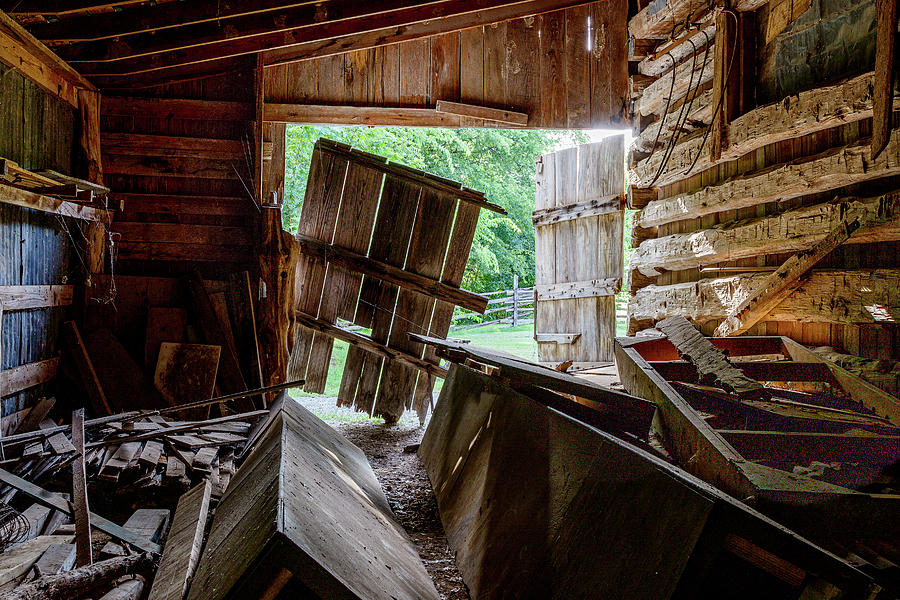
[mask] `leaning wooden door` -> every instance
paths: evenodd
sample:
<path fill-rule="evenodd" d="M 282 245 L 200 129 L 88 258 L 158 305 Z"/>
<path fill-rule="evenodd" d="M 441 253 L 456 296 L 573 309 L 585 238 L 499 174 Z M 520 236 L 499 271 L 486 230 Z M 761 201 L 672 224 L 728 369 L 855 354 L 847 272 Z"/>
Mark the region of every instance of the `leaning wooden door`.
<path fill-rule="evenodd" d="M 534 328 L 540 362 L 557 363 L 570 360 L 576 363 L 608 362 L 613 360 L 613 343 L 616 333 L 615 294 L 620 290 L 623 274 L 624 187 L 625 183 L 624 152 L 624 135 L 614 135 L 597 142 L 542 155 L 537 163 L 537 192 L 534 212 L 536 260 L 536 299 Z"/>

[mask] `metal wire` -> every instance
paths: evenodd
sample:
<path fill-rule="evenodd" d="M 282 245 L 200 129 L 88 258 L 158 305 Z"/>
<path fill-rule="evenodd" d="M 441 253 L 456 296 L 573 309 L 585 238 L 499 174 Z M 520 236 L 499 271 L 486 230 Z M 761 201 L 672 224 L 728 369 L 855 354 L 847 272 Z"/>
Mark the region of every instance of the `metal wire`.
<path fill-rule="evenodd" d="M 30 524 L 27 518 L 6 503 L 0 501 L 0 552 L 5 552 L 8 548 L 14 544 L 25 540 L 30 532 Z"/>

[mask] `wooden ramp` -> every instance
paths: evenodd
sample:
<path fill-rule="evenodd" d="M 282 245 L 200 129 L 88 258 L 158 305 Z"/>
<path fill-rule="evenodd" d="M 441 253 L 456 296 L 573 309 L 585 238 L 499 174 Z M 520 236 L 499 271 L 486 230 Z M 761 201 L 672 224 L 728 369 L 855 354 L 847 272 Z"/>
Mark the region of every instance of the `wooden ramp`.
<path fill-rule="evenodd" d="M 226 598 L 310 598 L 380 600 L 437 600 L 437 593 L 413 545 L 394 518 L 382 490 L 362 451 L 293 400 L 287 399 L 237 473 L 216 510 L 209 536 L 187 596 L 188 600 L 216 600 Z"/>
<path fill-rule="evenodd" d="M 864 597 L 873 588 L 870 578 L 852 566 L 658 457 L 540 403 L 485 374 L 454 363 L 419 451 L 436 493 L 441 518 L 461 572 L 473 599 L 514 598 L 664 598 L 733 597 L 730 592 L 751 590 L 749 597 L 781 597 L 786 590 L 796 596 L 806 588 L 826 581 L 848 593 L 848 597 Z"/>

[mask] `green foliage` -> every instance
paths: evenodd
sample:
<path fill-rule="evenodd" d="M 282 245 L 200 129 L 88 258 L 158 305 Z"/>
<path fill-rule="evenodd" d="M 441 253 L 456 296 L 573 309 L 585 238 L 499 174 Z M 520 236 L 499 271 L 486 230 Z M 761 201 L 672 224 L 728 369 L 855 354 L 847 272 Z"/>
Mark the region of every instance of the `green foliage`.
<path fill-rule="evenodd" d="M 534 284 L 534 232 L 531 220 L 535 196 L 535 158 L 558 147 L 585 142 L 582 133 L 544 130 L 387 128 L 289 126 L 287 130 L 286 175 L 284 226 L 288 231 L 296 231 L 314 143 L 320 136 L 349 144 L 359 149 L 386 157 L 391 160 L 458 181 L 464 185 L 484 192 L 489 200 L 505 208 L 509 212 L 506 216 L 482 210 L 462 286 L 477 292 L 511 288 L 514 273 L 518 275 L 522 288 Z"/>

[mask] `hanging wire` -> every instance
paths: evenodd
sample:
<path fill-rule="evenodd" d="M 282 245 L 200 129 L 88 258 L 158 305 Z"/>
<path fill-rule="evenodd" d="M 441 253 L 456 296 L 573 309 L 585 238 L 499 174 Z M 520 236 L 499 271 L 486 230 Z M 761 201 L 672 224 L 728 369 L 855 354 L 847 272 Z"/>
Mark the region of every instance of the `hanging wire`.
<path fill-rule="evenodd" d="M 666 117 L 668 114 L 674 89 L 674 86 L 676 78 L 676 67 L 675 60 L 671 53 L 667 51 L 666 55 L 668 55 L 672 61 L 672 79 L 669 92 L 667 96 L 666 108 L 665 109 L 657 131 L 655 139 L 648 158 L 652 157 L 656 150 L 660 135 L 664 125 Z"/>
<path fill-rule="evenodd" d="M 699 148 L 691 165 L 684 173 L 684 176 L 689 175 L 697 163 L 701 155 L 710 132 L 712 128 L 712 124 L 715 120 L 722 106 L 724 99 L 726 86 L 723 84 L 720 96 L 713 113 L 711 123 L 706 129 Z M 725 77 L 725 83 L 730 79 L 731 70 L 733 66 L 737 47 L 737 36 L 734 36 L 731 51 L 731 55 Z M 735 30 L 739 25 L 739 21 L 736 14 L 732 11 L 727 9 L 723 11 L 735 20 Z"/>

